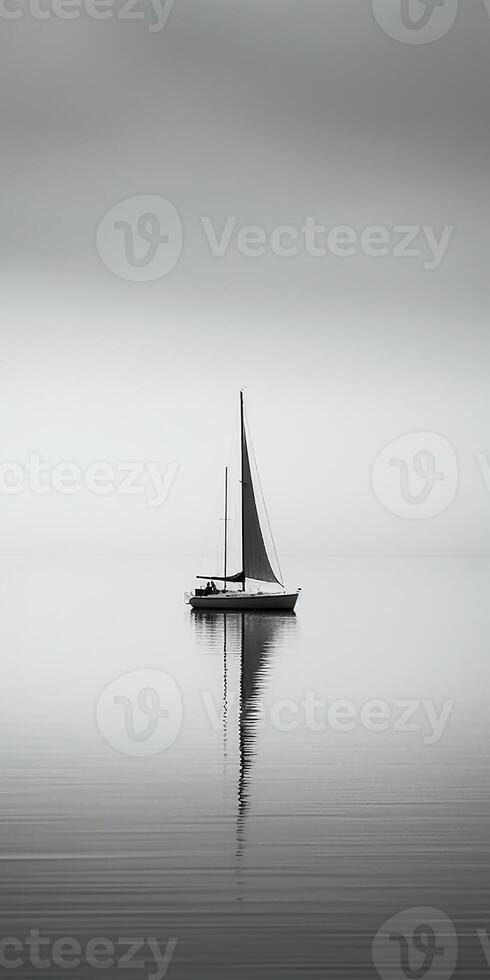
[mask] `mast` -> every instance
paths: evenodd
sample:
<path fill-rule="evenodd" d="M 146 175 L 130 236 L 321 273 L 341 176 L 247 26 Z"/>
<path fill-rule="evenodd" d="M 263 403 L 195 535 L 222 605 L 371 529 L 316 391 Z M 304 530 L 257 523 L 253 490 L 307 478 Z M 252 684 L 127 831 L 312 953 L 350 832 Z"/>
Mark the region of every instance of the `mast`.
<path fill-rule="evenodd" d="M 228 512 L 228 466 L 225 469 L 225 501 L 224 524 L 224 591 L 226 591 L 227 585 L 227 534 Z"/>
<path fill-rule="evenodd" d="M 245 495 L 244 472 L 245 438 L 244 411 L 243 389 L 240 392 L 240 414 L 241 436 L 241 527 L 242 549 L 242 567 L 244 574 L 242 586 L 244 592 L 246 588 L 245 570 L 246 568 L 245 553 Z"/>

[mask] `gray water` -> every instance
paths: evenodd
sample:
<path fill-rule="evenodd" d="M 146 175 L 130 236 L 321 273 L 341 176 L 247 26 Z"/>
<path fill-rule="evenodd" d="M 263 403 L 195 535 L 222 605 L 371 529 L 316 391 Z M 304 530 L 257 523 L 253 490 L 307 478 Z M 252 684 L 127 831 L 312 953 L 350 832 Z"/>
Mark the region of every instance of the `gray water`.
<path fill-rule="evenodd" d="M 489 973 L 477 930 L 490 929 L 490 722 L 488 710 L 489 564 L 486 559 L 289 559 L 290 584 L 304 587 L 296 616 L 195 615 L 183 603 L 183 591 L 192 585 L 193 559 L 128 558 L 70 559 L 3 559 L 0 584 L 2 634 L 1 935 L 20 941 L 6 956 L 23 961 L 3 974 L 22 977 L 150 977 L 156 968 L 146 939 L 177 940 L 166 975 L 170 978 L 292 977 L 319 976 L 350 978 L 416 975 L 372 958 L 373 938 L 388 918 L 407 909 L 433 907 L 453 921 L 458 952 L 456 976 L 471 978 Z M 63 936 L 81 945 L 80 967 L 57 967 L 52 944 Z M 32 928 L 48 939 L 41 952 L 51 963 L 43 969 L 31 963 L 23 940 Z M 99 936 L 114 945 L 94 965 L 85 961 L 86 945 Z M 448 977 L 443 954 L 417 975 Z M 128 966 L 120 962 L 132 939 L 143 948 Z M 410 726 L 401 725 L 402 701 L 412 704 Z M 412 969 L 421 963 L 412 949 Z"/>

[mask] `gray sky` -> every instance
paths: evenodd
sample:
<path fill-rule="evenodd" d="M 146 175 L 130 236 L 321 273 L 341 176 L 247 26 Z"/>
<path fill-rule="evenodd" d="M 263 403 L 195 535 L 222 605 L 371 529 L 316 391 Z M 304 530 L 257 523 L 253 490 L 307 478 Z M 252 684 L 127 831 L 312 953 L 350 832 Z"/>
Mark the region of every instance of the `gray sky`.
<path fill-rule="evenodd" d="M 0 380 L 4 398 L 2 460 L 23 462 L 32 454 L 85 467 L 96 461 L 177 460 L 179 472 L 166 506 L 151 509 L 142 497 L 24 494 L 0 497 L 3 552 L 78 550 L 138 552 L 201 548 L 214 519 L 241 386 L 246 386 L 249 416 L 277 543 L 281 552 L 490 552 L 490 495 L 477 454 L 490 457 L 488 386 L 488 204 L 490 19 L 484 2 L 461 0 L 453 28 L 435 43 L 405 44 L 384 33 L 368 0 L 207 2 L 177 0 L 164 30 L 149 32 L 155 16 L 148 3 L 145 19 L 62 20 L 52 14 L 39 21 L 29 12 L 29 0 L 8 0 L 24 16 L 1 23 L 0 56 L 3 192 L 1 234 L 4 278 Z M 440 433 L 452 444 L 459 462 L 459 487 L 445 510 L 424 520 L 407 520 L 386 508 L 371 487 L 371 464 L 388 442 L 412 432 Z M 130 282 L 108 271 L 96 249 L 96 231 L 105 214 L 120 200 L 154 194 L 172 201 L 183 222 L 183 251 L 176 268 L 153 282 Z M 389 237 L 388 255 L 373 257 L 357 246 L 351 257 L 313 256 L 300 239 L 297 256 L 281 257 L 271 248 L 270 235 L 282 224 L 300 230 L 308 216 L 328 229 L 347 225 L 358 237 L 369 226 L 381 226 Z M 220 237 L 228 218 L 237 218 L 233 230 L 258 225 L 266 239 L 265 255 L 251 258 L 232 239 L 224 257 L 213 255 L 201 219 Z M 427 226 L 439 241 L 445 227 L 454 229 L 440 262 L 430 270 L 431 249 L 419 233 L 415 257 L 394 256 L 398 226 Z M 415 16 L 423 10 L 420 0 L 411 0 Z"/>

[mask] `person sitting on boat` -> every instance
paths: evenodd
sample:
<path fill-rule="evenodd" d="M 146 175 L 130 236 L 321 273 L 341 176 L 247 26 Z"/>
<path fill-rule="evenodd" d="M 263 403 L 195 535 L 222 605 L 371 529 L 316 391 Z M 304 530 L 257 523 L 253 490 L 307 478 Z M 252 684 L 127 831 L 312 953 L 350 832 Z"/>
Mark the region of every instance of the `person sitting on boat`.
<path fill-rule="evenodd" d="M 211 584 L 211 592 L 215 595 L 218 591 L 217 587 L 214 581 L 212 581 Z"/>

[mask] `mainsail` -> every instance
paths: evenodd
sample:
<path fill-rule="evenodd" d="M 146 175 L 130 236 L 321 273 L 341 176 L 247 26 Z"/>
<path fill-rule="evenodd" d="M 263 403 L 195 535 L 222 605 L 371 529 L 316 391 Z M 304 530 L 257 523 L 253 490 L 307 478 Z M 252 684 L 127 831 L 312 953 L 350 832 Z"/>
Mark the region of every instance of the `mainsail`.
<path fill-rule="evenodd" d="M 242 397 L 242 423 L 241 427 L 242 449 L 242 539 L 243 571 L 244 577 L 264 582 L 282 585 L 277 578 L 270 563 L 263 536 L 255 497 L 246 432 L 243 414 L 243 395 Z"/>

